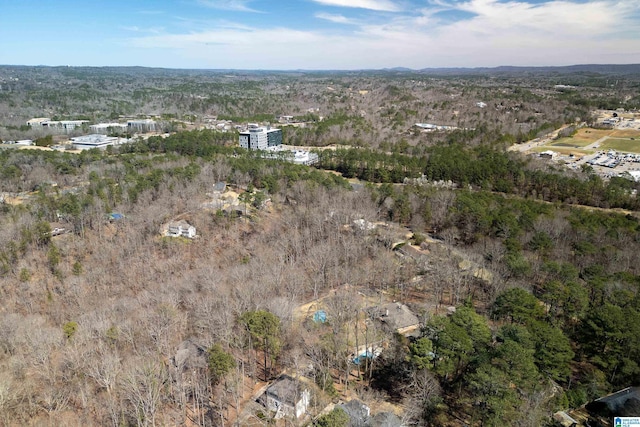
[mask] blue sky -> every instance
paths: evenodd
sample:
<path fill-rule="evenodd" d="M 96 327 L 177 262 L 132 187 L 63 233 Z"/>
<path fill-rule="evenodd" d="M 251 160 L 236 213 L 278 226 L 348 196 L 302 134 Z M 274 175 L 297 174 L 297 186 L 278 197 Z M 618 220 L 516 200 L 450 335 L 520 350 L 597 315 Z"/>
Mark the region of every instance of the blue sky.
<path fill-rule="evenodd" d="M 30 65 L 119 66 L 133 65 L 175 68 L 246 69 L 349 69 L 407 67 L 416 69 L 439 67 L 477 67 L 507 65 L 533 66 L 596 63 L 640 63 L 640 0 L 345 0 L 109 0 L 0 0 L 0 64 Z"/>

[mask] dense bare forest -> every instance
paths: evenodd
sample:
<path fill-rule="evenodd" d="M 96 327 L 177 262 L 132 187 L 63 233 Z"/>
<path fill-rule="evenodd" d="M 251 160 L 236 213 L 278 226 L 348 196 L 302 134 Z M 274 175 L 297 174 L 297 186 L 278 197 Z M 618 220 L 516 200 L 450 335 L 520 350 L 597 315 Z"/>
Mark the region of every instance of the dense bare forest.
<path fill-rule="evenodd" d="M 178 70 L 126 68 L 22 67 L 2 66 L 0 70 L 0 124 L 0 139 L 13 139 L 28 136 L 25 121 L 33 117 L 48 117 L 59 119 L 115 120 L 122 116 L 162 116 L 167 130 L 179 130 L 183 120 L 197 123 L 213 116 L 241 123 L 249 121 L 275 121 L 279 115 L 290 115 L 315 124 L 307 128 L 290 128 L 287 140 L 296 145 L 322 145 L 337 143 L 407 150 L 408 145 L 438 142 L 443 138 L 437 133 L 425 135 L 410 130 L 415 123 L 431 123 L 469 129 L 481 129 L 483 137 L 477 136 L 476 141 L 493 142 L 501 137 L 512 138 L 522 141 L 559 123 L 572 122 L 577 118 L 589 120 L 591 109 L 598 108 L 637 107 L 640 101 L 634 91 L 637 80 L 632 71 L 621 68 L 614 74 L 579 70 L 571 73 L 559 69 L 531 71 L 491 71 L 465 74 L 460 72 L 339 72 L 333 73 L 283 72 L 277 73 L 257 72 Z M 480 102 L 487 107 L 477 107 Z"/>
<path fill-rule="evenodd" d="M 285 129 L 288 142 L 307 145 L 345 144 L 347 148 L 323 152 L 317 168 L 264 159 L 236 147 L 237 133 L 208 130 L 180 131 L 165 138 L 154 136 L 107 151 L 64 152 L 0 149 L 0 209 L 0 418 L 3 425 L 283 425 L 255 400 L 255 392 L 284 372 L 305 379 L 313 397 L 301 424 L 349 425 L 338 410 L 319 415 L 332 402 L 359 398 L 376 412 L 394 412 L 405 425 L 551 425 L 554 411 L 576 407 L 640 380 L 640 224 L 636 213 L 638 184 L 620 179 L 605 181 L 587 172 L 568 172 L 503 150 L 506 144 L 526 140 L 550 126 L 587 118 L 592 107 L 638 101 L 638 79 L 608 84 L 611 75 L 575 73 L 424 76 L 410 73 L 291 74 L 225 74 L 160 70 L 1 68 L 2 138 L 28 136 L 36 131 L 21 127 L 28 116 L 90 117 L 95 120 L 123 115 L 163 114 L 167 121 L 187 120 L 195 124 L 210 114 L 240 122 L 286 114 L 305 115 L 306 127 Z M 391 302 L 406 304 L 420 320 L 417 334 L 408 338 L 384 327 L 370 309 Z M 211 208 L 213 185 L 223 180 L 241 202 L 237 210 Z M 197 227 L 196 239 L 164 237 L 162 227 L 178 217 Z M 460 128 L 452 132 L 423 134 L 412 128 L 416 122 L 435 122 Z M 379 346 L 382 352 L 354 365 L 357 348 Z M 322 309 L 327 322 L 313 322 L 313 313 Z M 554 84 L 575 85 L 570 92 L 554 90 Z"/>

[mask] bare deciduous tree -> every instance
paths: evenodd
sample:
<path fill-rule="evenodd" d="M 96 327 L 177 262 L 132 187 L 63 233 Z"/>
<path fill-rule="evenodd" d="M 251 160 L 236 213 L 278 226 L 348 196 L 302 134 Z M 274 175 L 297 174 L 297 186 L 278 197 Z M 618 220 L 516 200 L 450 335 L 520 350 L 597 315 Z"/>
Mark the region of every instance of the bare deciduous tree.
<path fill-rule="evenodd" d="M 122 386 L 125 399 L 129 402 L 129 411 L 132 421 L 136 422 L 138 426 L 155 426 L 159 409 L 162 403 L 167 377 L 165 368 L 159 362 L 148 362 L 142 361 L 140 365 L 134 365 L 125 370 L 123 374 Z"/>

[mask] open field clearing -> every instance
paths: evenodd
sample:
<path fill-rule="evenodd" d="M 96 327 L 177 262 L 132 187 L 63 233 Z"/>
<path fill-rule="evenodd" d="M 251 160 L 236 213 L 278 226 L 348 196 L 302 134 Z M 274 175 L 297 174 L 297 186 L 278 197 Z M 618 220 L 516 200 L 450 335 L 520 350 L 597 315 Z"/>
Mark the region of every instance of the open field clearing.
<path fill-rule="evenodd" d="M 601 144 L 601 149 L 608 149 L 625 152 L 636 153 L 640 153 L 640 140 L 634 139 L 613 138 L 609 138 Z"/>
<path fill-rule="evenodd" d="M 631 138 L 636 138 L 636 139 L 640 138 L 640 131 L 635 129 L 616 129 L 611 132 L 610 136 L 612 137 Z"/>
<path fill-rule="evenodd" d="M 595 141 L 588 140 L 584 140 L 568 137 L 566 138 L 562 138 L 556 141 L 549 145 L 550 146 L 555 148 L 558 147 L 567 147 L 580 148 L 585 147 L 593 143 Z"/>
<path fill-rule="evenodd" d="M 594 142 L 603 137 L 610 136 L 613 130 L 607 129 L 603 129 L 581 128 L 576 133 L 574 136 L 567 138 L 563 138 L 555 142 L 563 142 L 564 140 L 568 140 L 572 141 L 572 145 L 583 146 L 589 145 Z"/>
<path fill-rule="evenodd" d="M 574 136 L 562 138 L 552 141 L 547 144 L 533 148 L 529 151 L 538 153 L 551 150 L 560 154 L 565 155 L 573 154 L 577 156 L 594 153 L 598 150 L 613 150 L 632 153 L 640 153 L 640 131 L 631 129 L 600 129 L 584 128 L 579 130 Z"/>
<path fill-rule="evenodd" d="M 557 146 L 541 146 L 532 148 L 529 152 L 537 153 L 541 153 L 546 151 L 551 150 L 562 155 L 568 156 L 572 154 L 577 157 L 581 157 L 587 154 L 594 154 L 596 150 L 586 150 L 586 149 L 567 146 Z"/>

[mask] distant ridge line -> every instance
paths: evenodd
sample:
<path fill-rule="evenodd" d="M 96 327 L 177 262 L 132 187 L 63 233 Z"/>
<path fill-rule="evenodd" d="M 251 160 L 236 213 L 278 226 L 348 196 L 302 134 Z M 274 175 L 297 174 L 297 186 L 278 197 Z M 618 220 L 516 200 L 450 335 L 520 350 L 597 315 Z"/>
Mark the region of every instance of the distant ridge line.
<path fill-rule="evenodd" d="M 401 67 L 374 69 L 258 69 L 251 70 L 245 69 L 229 69 L 225 68 L 215 69 L 166 68 L 161 67 L 127 66 L 79 66 L 15 65 L 3 64 L 0 68 L 11 69 L 43 69 L 93 71 L 129 72 L 144 73 L 155 73 L 159 72 L 171 74 L 223 73 L 244 74 L 291 73 L 313 74 L 318 73 L 395 73 L 442 75 L 469 75 L 492 74 L 531 73 L 591 73 L 620 75 L 625 74 L 640 74 L 640 64 L 580 64 L 564 66 L 514 66 L 478 67 L 440 67 L 416 69 Z"/>

